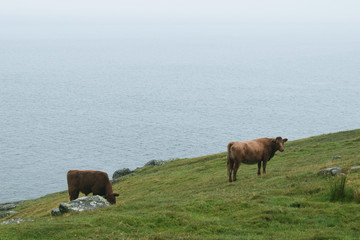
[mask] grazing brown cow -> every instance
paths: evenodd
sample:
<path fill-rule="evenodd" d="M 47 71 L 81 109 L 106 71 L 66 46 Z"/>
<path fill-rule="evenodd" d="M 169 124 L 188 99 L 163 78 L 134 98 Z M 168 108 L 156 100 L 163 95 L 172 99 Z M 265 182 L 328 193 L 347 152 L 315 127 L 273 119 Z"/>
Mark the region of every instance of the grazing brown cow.
<path fill-rule="evenodd" d="M 238 142 L 230 142 L 227 147 L 228 152 L 227 161 L 227 167 L 229 178 L 229 182 L 236 181 L 236 174 L 241 163 L 250 164 L 258 164 L 258 175 L 260 175 L 261 162 L 263 162 L 263 174 L 267 173 L 266 172 L 266 165 L 268 161 L 272 158 L 277 150 L 283 153 L 284 149 L 284 143 L 288 140 L 285 138 L 278 137 L 276 138 L 262 138 L 254 140 Z M 233 180 L 231 177 L 233 171 Z"/>
<path fill-rule="evenodd" d="M 86 170 L 70 170 L 67 174 L 67 179 L 69 196 L 71 201 L 77 199 L 79 195 L 79 191 L 83 193 L 87 196 L 91 191 L 94 195 L 98 195 L 102 196 L 109 201 L 109 203 L 113 204 L 117 203 L 115 197 L 120 195 L 116 193 L 113 193 L 112 186 L 109 180 L 108 174 L 104 172 L 100 171 Z"/>

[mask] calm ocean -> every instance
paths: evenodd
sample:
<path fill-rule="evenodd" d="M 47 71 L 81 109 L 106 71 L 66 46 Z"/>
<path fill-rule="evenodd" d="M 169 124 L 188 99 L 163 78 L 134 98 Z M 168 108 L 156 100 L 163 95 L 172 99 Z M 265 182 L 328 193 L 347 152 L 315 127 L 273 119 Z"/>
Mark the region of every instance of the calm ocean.
<path fill-rule="evenodd" d="M 91 169 L 105 171 L 111 176 L 115 170 L 123 168 L 135 169 L 154 159 L 186 158 L 224 152 L 229 141 L 281 136 L 293 140 L 325 133 L 360 128 L 360 50 L 359 37 L 352 39 L 345 37 L 329 38 L 316 33 L 307 35 L 295 34 L 271 35 L 242 33 L 230 28 L 215 31 L 203 29 L 177 29 L 167 32 L 162 30 L 143 28 L 139 31 L 125 29 L 114 31 L 103 28 L 101 33 L 89 31 L 82 35 L 73 31 L 60 36 L 55 31 L 41 35 L 24 34 L 1 37 L 0 43 L 0 202 L 30 199 L 67 189 L 66 172 L 71 169 Z M 226 181 L 226 172 L 224 163 L 224 181 Z"/>

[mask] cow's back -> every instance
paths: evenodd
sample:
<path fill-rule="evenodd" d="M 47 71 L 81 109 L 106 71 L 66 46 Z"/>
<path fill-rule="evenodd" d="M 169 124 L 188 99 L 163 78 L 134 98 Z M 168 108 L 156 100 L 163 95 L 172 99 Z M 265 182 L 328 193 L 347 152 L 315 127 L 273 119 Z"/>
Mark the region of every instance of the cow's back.
<path fill-rule="evenodd" d="M 264 151 L 266 151 L 267 147 L 269 141 L 265 138 L 260 138 L 260 139 L 245 141 L 239 142 L 235 142 L 232 144 L 231 151 L 233 158 L 241 163 L 250 164 L 254 164 L 262 160 L 262 159 L 264 155 Z"/>
<path fill-rule="evenodd" d="M 71 170 L 67 173 L 67 177 L 68 185 L 69 189 L 76 189 L 86 194 L 88 194 L 92 192 L 92 188 L 97 185 L 105 186 L 108 180 L 108 177 L 106 173 L 98 171 L 90 170 Z"/>

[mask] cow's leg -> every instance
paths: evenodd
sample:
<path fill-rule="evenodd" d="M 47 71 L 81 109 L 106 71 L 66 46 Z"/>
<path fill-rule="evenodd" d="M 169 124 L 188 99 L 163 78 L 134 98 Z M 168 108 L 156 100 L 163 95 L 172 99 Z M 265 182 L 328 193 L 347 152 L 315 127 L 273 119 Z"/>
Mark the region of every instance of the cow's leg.
<path fill-rule="evenodd" d="M 233 177 L 233 181 L 236 181 L 237 180 L 236 175 L 240 164 L 237 160 L 234 164 Z"/>
<path fill-rule="evenodd" d="M 229 179 L 229 182 L 232 182 L 232 174 L 234 165 L 234 161 L 229 159 L 228 159 L 227 163 L 227 167 Z"/>
<path fill-rule="evenodd" d="M 69 189 L 70 201 L 77 199 L 79 195 L 79 191 L 77 190 L 72 190 L 70 191 Z"/>
<path fill-rule="evenodd" d="M 229 182 L 232 182 L 232 176 L 233 170 L 232 168 L 229 172 Z"/>
<path fill-rule="evenodd" d="M 263 163 L 263 174 L 266 174 L 266 168 L 267 160 L 264 160 Z M 259 170 L 260 172 L 260 169 Z"/>
<path fill-rule="evenodd" d="M 257 175 L 259 175 L 260 177 L 261 173 L 260 171 L 261 167 L 261 161 L 259 161 L 258 164 L 258 170 Z"/>

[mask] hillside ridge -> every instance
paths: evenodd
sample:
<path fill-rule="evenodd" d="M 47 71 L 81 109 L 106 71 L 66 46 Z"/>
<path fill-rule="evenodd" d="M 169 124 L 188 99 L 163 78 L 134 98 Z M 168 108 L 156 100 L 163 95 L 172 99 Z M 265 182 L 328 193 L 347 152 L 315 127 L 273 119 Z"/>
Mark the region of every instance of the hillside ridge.
<path fill-rule="evenodd" d="M 24 222 L 20 224 L 0 225 L 0 239 L 183 239 L 358 239 L 359 234 L 360 210 L 360 171 L 352 171 L 346 175 L 346 187 L 352 195 L 351 199 L 336 201 L 330 199 L 331 188 L 340 177 L 328 175 L 318 176 L 318 172 L 323 169 L 336 166 L 346 170 L 360 164 L 360 129 L 310 137 L 285 143 L 285 151 L 276 153 L 273 159 L 267 164 L 267 175 L 257 177 L 257 165 L 241 165 L 238 172 L 238 181 L 229 184 L 226 167 L 226 152 L 200 157 L 174 160 L 160 166 L 150 166 L 135 170 L 134 175 L 121 177 L 119 182 L 113 185 L 113 190 L 121 194 L 116 205 L 100 210 L 77 213 L 71 213 L 58 217 L 52 217 L 49 212 L 61 203 L 69 201 L 67 191 L 53 193 L 37 199 L 21 202 L 16 209 L 17 213 L 0 219 L 2 221 L 14 218 L 33 219 L 33 222 Z"/>

